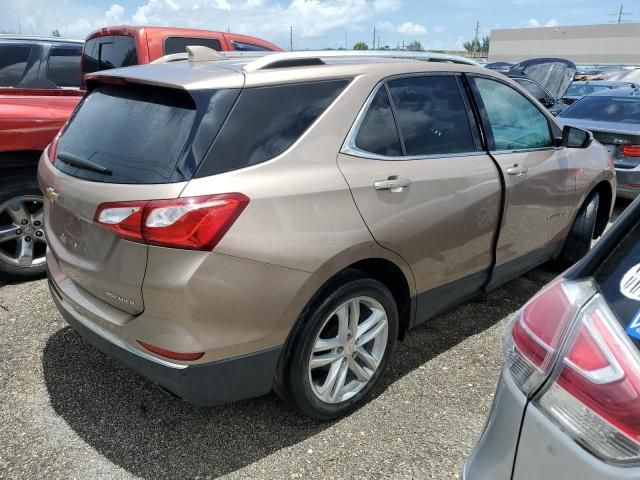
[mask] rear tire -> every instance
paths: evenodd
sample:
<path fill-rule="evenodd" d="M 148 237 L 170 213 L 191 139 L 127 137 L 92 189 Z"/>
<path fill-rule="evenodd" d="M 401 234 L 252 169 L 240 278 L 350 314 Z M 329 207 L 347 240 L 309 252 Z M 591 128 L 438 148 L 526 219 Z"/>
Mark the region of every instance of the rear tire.
<path fill-rule="evenodd" d="M 391 292 L 380 282 L 363 276 L 358 272 L 350 272 L 323 289 L 303 312 L 286 343 L 274 390 L 286 401 L 304 414 L 317 420 L 326 421 L 345 415 L 362 405 L 380 380 L 387 367 L 397 339 L 399 324 L 397 307 Z M 341 330 L 341 324 L 347 328 Z M 318 365 L 329 360 L 325 365 Z"/>
<path fill-rule="evenodd" d="M 583 205 L 577 215 L 558 259 L 561 265 L 567 267 L 574 264 L 583 258 L 589 252 L 594 235 L 596 223 L 599 200 L 599 193 L 593 193 Z"/>
<path fill-rule="evenodd" d="M 37 181 L 36 172 L 32 170 L 26 170 L 22 172 L 4 176 L 0 182 L 0 280 L 7 281 L 20 281 L 41 278 L 46 274 L 46 260 L 45 256 L 46 247 L 42 217 L 43 199 Z M 26 248 L 20 249 L 23 242 Z M 20 218 L 28 223 L 23 224 Z M 31 261 L 29 256 L 31 251 Z"/>

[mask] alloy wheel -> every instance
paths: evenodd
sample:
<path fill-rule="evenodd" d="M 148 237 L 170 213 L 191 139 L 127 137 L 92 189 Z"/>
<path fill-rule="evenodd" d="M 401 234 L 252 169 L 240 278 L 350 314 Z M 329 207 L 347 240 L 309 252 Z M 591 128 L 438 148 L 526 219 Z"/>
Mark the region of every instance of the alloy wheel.
<path fill-rule="evenodd" d="M 325 321 L 315 340 L 309 362 L 309 381 L 314 395 L 323 402 L 334 404 L 344 402 L 358 393 L 366 386 L 374 375 L 383 359 L 387 344 L 388 334 L 388 318 L 384 307 L 375 299 L 365 296 L 350 299 L 342 304 L 331 313 Z"/>
<path fill-rule="evenodd" d="M 46 261 L 46 244 L 43 221 L 43 198 L 34 194 L 15 197 L 0 205 L 0 260 L 14 266 L 24 268 L 37 267 L 43 265 Z"/>

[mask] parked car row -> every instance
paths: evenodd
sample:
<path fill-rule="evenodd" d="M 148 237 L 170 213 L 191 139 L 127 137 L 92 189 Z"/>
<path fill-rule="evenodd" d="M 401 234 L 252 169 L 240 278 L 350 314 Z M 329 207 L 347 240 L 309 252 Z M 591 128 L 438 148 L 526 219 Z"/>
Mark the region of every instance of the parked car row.
<path fill-rule="evenodd" d="M 0 35 L 0 279 L 20 279 L 35 278 L 46 271 L 45 252 L 46 244 L 42 229 L 42 196 L 37 185 L 36 172 L 37 162 L 41 154 L 70 116 L 84 94 L 83 76 L 88 73 L 122 67 L 149 63 L 165 55 L 184 52 L 187 45 L 199 45 L 217 50 L 242 51 L 280 51 L 277 46 L 261 39 L 232 33 L 190 29 L 137 27 L 125 26 L 102 29 L 90 34 L 85 42 L 53 38 Z"/>

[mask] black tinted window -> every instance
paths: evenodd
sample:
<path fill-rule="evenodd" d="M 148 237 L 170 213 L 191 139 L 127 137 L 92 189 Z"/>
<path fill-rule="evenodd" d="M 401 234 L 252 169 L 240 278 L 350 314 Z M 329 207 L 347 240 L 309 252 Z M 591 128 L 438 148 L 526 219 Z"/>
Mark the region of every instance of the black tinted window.
<path fill-rule="evenodd" d="M 200 177 L 229 171 L 260 163 L 275 157 L 289 148 L 307 129 L 334 100 L 347 84 L 346 80 L 331 81 L 263 87 L 248 88 L 243 90 L 196 176 Z"/>
<path fill-rule="evenodd" d="M 63 87 L 80 87 L 80 62 L 81 48 L 53 47 L 49 56 L 47 70 L 47 79 L 56 86 Z"/>
<path fill-rule="evenodd" d="M 0 45 L 0 87 L 15 87 L 20 84 L 27 69 L 28 61 L 31 50 L 29 46 Z"/>
<path fill-rule="evenodd" d="M 135 43 L 133 36 L 114 35 L 95 38 L 86 42 L 83 53 L 83 71 L 85 74 L 101 70 L 105 70 L 135 65 L 138 63 Z"/>
<path fill-rule="evenodd" d="M 186 46 L 203 46 L 219 51 L 223 50 L 219 41 L 220 40 L 209 38 L 168 37 L 164 41 L 164 51 L 165 55 L 186 52 Z"/>
<path fill-rule="evenodd" d="M 640 97 L 624 96 L 626 97 L 604 96 L 588 96 L 575 103 L 560 115 L 562 117 L 606 122 L 623 123 L 640 124 Z"/>
<path fill-rule="evenodd" d="M 395 106 L 397 123 L 404 142 L 406 156 L 425 155 L 450 154 L 475 151 L 475 147 L 466 109 L 456 78 L 450 75 L 437 76 L 409 77 L 387 82 Z"/>
<path fill-rule="evenodd" d="M 367 152 L 385 156 L 402 156 L 402 150 L 397 130 L 386 89 L 381 86 L 376 94 L 360 126 L 355 142 L 358 148 Z"/>
<path fill-rule="evenodd" d="M 209 147 L 237 96 L 237 90 L 225 90 L 202 92 L 194 92 L 195 98 L 185 91 L 151 87 L 138 87 L 115 85 L 100 85 L 85 98 L 62 136 L 59 144 L 56 165 L 60 170 L 74 176 L 95 181 L 114 183 L 163 183 L 191 178 L 188 172 L 193 173 Z M 65 161 L 65 155 L 79 159 L 88 161 L 111 170 L 113 174 L 107 175 L 76 167 Z M 177 179 L 175 171 L 182 171 L 183 175 Z"/>
<path fill-rule="evenodd" d="M 245 42 L 233 41 L 232 40 L 232 44 L 235 50 L 240 51 L 270 51 L 270 49 L 257 45 Z"/>

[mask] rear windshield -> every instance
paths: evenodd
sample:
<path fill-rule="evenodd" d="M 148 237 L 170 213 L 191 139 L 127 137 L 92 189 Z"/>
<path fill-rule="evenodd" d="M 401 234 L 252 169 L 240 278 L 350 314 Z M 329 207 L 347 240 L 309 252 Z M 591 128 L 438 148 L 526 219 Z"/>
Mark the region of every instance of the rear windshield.
<path fill-rule="evenodd" d="M 559 115 L 561 117 L 609 122 L 640 124 L 640 97 L 587 96 L 575 103 Z"/>
<path fill-rule="evenodd" d="M 598 91 L 610 89 L 610 87 L 604 85 L 584 84 L 571 84 L 568 89 L 565 95 L 570 96 L 584 96 Z"/>
<path fill-rule="evenodd" d="M 31 52 L 31 48 L 27 46 L 13 45 L 0 45 L 0 87 L 17 87 L 21 82 L 27 69 L 28 61 Z"/>
<path fill-rule="evenodd" d="M 79 88 L 80 84 L 80 69 L 81 47 L 55 47 L 50 51 L 47 67 L 47 79 L 53 84 L 59 87 L 74 88 Z"/>
<path fill-rule="evenodd" d="M 135 65 L 139 64 L 138 63 L 134 36 L 116 35 L 104 36 L 91 39 L 86 42 L 84 47 L 82 69 L 84 74 L 105 70 Z"/>
<path fill-rule="evenodd" d="M 118 183 L 164 183 L 184 180 L 191 177 L 197 165 L 209 146 L 237 95 L 237 91 L 232 90 L 201 92 L 193 96 L 185 91 L 144 86 L 102 85 L 94 89 L 80 105 L 63 135 L 58 146 L 56 166 L 62 171 L 76 177 L 99 182 Z M 75 159 L 108 169 L 111 173 L 101 173 L 89 168 L 80 167 Z"/>

